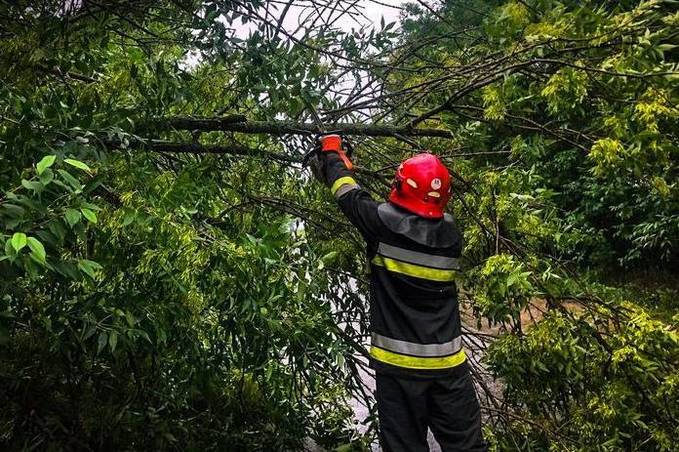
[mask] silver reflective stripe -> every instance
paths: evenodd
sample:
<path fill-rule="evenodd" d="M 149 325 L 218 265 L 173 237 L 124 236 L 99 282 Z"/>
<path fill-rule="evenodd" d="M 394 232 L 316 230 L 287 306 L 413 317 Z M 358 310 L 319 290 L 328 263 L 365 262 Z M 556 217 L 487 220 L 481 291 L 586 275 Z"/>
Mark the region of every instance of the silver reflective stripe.
<path fill-rule="evenodd" d="M 422 357 L 434 357 L 451 355 L 460 351 L 461 347 L 461 335 L 449 342 L 438 344 L 419 344 L 390 338 L 373 332 L 371 335 L 372 345 L 379 347 L 392 352 Z"/>
<path fill-rule="evenodd" d="M 344 195 L 345 194 L 352 190 L 360 188 L 359 185 L 355 184 L 343 184 L 335 193 L 335 198 L 338 199 Z"/>
<path fill-rule="evenodd" d="M 380 242 L 377 251 L 380 255 L 405 262 L 434 268 L 456 270 L 460 268 L 459 261 L 458 259 L 449 257 L 432 255 L 424 253 L 409 250 L 397 247 L 384 243 Z"/>

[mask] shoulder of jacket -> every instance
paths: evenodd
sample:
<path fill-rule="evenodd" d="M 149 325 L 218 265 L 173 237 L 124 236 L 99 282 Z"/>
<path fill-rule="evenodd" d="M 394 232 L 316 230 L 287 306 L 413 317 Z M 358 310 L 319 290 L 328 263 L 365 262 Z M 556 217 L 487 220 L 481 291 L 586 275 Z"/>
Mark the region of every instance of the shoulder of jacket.
<path fill-rule="evenodd" d="M 436 248 L 446 248 L 452 246 L 461 238 L 453 216 L 447 213 L 444 216 L 441 220 L 431 220 L 423 218 L 399 208 L 388 202 L 385 202 L 378 205 L 378 216 L 382 223 L 392 232 L 405 237 L 419 244 Z"/>

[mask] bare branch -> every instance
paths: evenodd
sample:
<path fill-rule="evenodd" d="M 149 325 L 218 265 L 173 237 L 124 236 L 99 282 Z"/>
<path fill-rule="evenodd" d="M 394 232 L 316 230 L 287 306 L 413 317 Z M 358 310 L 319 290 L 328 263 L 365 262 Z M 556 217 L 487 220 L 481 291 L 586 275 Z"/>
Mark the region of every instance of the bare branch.
<path fill-rule="evenodd" d="M 185 117 L 161 118 L 153 121 L 154 126 L 159 129 L 172 130 L 224 131 L 251 134 L 288 135 L 313 135 L 331 130 L 346 135 L 370 136 L 375 137 L 394 137 L 401 136 L 431 137 L 452 139 L 453 135 L 446 129 L 399 127 L 384 125 L 344 123 L 332 123 L 326 125 L 326 130 L 322 130 L 315 123 L 300 123 L 289 121 L 246 121 L 242 115 L 230 115 L 223 118 L 199 118 Z"/>

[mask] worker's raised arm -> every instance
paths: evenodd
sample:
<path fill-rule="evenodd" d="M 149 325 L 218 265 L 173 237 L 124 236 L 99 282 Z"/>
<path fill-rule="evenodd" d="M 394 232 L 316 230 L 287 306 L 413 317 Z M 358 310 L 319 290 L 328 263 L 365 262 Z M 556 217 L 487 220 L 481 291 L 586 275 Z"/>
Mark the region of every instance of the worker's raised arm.
<path fill-rule="evenodd" d="M 361 188 L 354 177 L 353 166 L 342 145 L 342 138 L 338 135 L 326 135 L 319 138 L 321 151 L 318 162 L 320 173 L 317 177 L 327 184 L 343 212 L 355 227 L 356 226 L 367 241 L 375 241 L 381 224 L 377 212 L 378 202 L 374 201 L 369 193 Z"/>

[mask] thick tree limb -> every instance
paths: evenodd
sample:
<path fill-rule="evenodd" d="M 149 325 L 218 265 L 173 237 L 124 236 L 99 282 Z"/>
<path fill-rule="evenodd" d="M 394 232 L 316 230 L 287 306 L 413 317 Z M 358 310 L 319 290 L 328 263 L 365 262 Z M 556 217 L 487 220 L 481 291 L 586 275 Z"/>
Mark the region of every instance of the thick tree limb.
<path fill-rule="evenodd" d="M 197 143 L 174 143 L 151 140 L 145 143 L 139 143 L 149 150 L 157 152 L 168 153 L 210 154 L 220 154 L 237 155 L 269 158 L 286 163 L 301 163 L 302 156 L 296 157 L 272 152 L 256 148 L 252 148 L 236 144 L 222 145 L 204 145 Z"/>
<path fill-rule="evenodd" d="M 302 164 L 303 159 L 303 155 L 288 155 L 269 151 L 262 149 L 249 147 L 238 144 L 218 145 L 205 145 L 198 143 L 183 143 L 169 142 L 157 140 L 136 140 L 130 142 L 128 146 L 134 148 L 145 148 L 150 151 L 162 153 L 177 154 L 210 154 L 233 155 L 262 158 L 274 160 L 286 164 Z M 354 170 L 355 172 L 373 177 L 386 186 L 390 186 L 389 180 L 382 175 L 379 170 L 373 170 L 355 165 Z M 122 143 L 118 141 L 104 141 L 104 144 L 110 148 L 122 148 Z"/>
<path fill-rule="evenodd" d="M 251 134 L 288 135 L 311 135 L 323 132 L 315 123 L 298 123 L 290 121 L 246 121 L 243 115 L 229 115 L 221 118 L 199 118 L 185 117 L 163 118 L 154 120 L 153 125 L 157 128 L 163 130 L 218 131 L 224 131 Z M 353 135 L 379 137 L 414 136 L 421 137 L 454 138 L 450 131 L 443 129 L 422 129 L 410 127 L 396 127 L 385 125 L 357 124 L 346 123 L 326 124 L 326 131 L 331 130 L 347 135 Z"/>
<path fill-rule="evenodd" d="M 199 130 L 203 131 L 212 130 L 223 130 L 222 128 L 235 123 L 242 123 L 247 122 L 247 118 L 243 115 L 239 114 L 231 114 L 212 118 L 175 117 L 165 118 L 159 118 L 152 121 L 153 127 L 160 129 L 193 130 Z M 215 129 L 211 128 L 218 127 Z"/>

